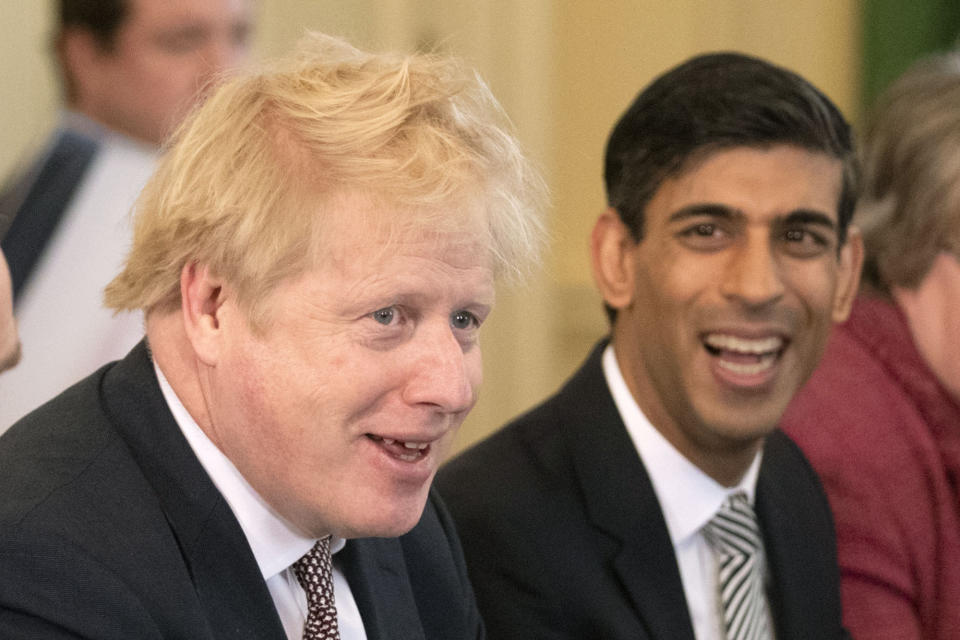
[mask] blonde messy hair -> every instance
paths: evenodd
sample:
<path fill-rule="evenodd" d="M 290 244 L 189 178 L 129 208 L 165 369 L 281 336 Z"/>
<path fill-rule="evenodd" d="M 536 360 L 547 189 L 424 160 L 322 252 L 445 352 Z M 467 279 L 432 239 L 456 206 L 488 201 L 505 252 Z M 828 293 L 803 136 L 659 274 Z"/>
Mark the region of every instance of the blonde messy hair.
<path fill-rule="evenodd" d="M 539 213 L 544 197 L 543 183 L 522 154 L 499 105 L 479 78 L 451 59 L 433 55 L 394 55 L 365 53 L 336 38 L 313 33 L 301 44 L 296 55 L 267 69 L 226 79 L 178 130 L 136 205 L 133 245 L 124 269 L 105 289 L 106 306 L 116 309 L 172 310 L 180 306 L 179 276 L 185 264 L 200 262 L 231 284 L 254 327 L 264 318 L 264 300 L 277 283 L 300 274 L 314 264 L 323 225 L 323 208 L 345 191 L 363 193 L 404 212 L 403 226 L 426 231 L 456 230 L 464 221 L 465 203 L 479 201 L 484 207 L 486 243 L 498 274 L 520 274 L 535 258 L 542 234 Z"/>

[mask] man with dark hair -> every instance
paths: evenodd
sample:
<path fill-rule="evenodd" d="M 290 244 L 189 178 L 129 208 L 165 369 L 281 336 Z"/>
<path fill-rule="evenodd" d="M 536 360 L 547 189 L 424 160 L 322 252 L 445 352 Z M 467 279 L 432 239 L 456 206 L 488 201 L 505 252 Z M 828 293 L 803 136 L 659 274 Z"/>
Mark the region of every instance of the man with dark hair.
<path fill-rule="evenodd" d="M 136 314 L 116 316 L 102 307 L 100 292 L 119 266 L 130 238 L 126 218 L 135 198 L 154 166 L 156 149 L 215 75 L 240 62 L 246 54 L 251 15 L 251 0 L 57 0 L 54 47 L 67 107 L 61 125 L 38 158 L 0 194 L 0 238 L 9 263 L 25 355 L 23 366 L 5 378 L 0 395 L 0 432 L 20 416 L 96 367 L 127 352 L 142 332 L 142 319 Z"/>
<path fill-rule="evenodd" d="M 843 637 L 831 513 L 815 474 L 798 449 L 776 427 L 786 405 L 817 364 L 832 323 L 845 318 L 857 285 L 862 252 L 859 235 L 848 226 L 858 186 L 849 125 L 826 97 L 797 74 L 737 53 L 699 56 L 664 74 L 640 94 L 613 130 L 607 147 L 605 176 L 609 205 L 596 222 L 591 241 L 593 273 L 611 317 L 611 337 L 597 346 L 584 365 L 555 396 L 444 467 L 438 480 L 461 534 L 477 596 L 491 638 L 651 639 L 676 640 Z"/>

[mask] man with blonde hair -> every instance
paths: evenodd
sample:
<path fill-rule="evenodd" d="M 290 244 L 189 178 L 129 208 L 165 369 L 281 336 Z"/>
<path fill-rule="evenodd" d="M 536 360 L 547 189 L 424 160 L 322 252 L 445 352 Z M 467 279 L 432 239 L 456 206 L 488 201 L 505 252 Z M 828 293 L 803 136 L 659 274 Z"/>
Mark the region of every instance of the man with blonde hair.
<path fill-rule="evenodd" d="M 802 447 L 823 480 L 835 516 L 845 621 L 855 637 L 879 640 L 945 640 L 960 637 L 960 51 L 919 62 L 882 95 L 865 136 L 864 193 L 855 212 L 867 248 L 863 283 L 849 320 L 834 332 L 821 364 L 787 412 L 782 425 Z"/>
<path fill-rule="evenodd" d="M 541 185 L 503 124 L 500 109 L 484 85 L 448 58 L 365 54 L 338 40 L 315 35 L 294 56 L 269 70 L 228 80 L 181 127 L 138 203 L 133 246 L 124 269 L 105 291 L 109 307 L 146 310 L 146 339 L 123 360 L 106 367 L 15 424 L 0 440 L 0 636 L 114 638 L 418 638 L 440 640 L 482 637 L 482 628 L 451 521 L 429 486 L 456 430 L 474 402 L 482 371 L 477 331 L 494 304 L 494 276 L 523 270 L 538 245 Z"/>

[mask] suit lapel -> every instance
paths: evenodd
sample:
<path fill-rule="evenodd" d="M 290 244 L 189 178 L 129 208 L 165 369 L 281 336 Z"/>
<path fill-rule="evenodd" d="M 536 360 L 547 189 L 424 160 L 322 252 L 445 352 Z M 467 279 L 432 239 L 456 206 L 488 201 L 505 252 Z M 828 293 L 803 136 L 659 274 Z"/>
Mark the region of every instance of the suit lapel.
<path fill-rule="evenodd" d="M 285 640 L 285 634 L 262 576 L 240 526 L 229 507 L 206 473 L 179 429 L 162 396 L 145 343 L 141 342 L 129 355 L 106 374 L 103 385 L 103 394 L 111 422 L 128 445 L 144 474 L 153 487 L 179 545 L 210 627 L 210 637 Z"/>
<path fill-rule="evenodd" d="M 576 477 L 587 500 L 586 508 L 593 523 L 608 539 L 612 562 L 617 576 L 653 640 L 695 640 L 673 547 L 660 506 L 646 471 L 619 415 L 602 373 L 601 358 L 605 344 L 600 344 L 563 392 L 566 417 L 561 432 L 573 461 Z"/>
<path fill-rule="evenodd" d="M 764 544 L 771 575 L 770 599 L 777 628 L 777 636 L 781 638 L 812 638 L 831 637 L 839 629 L 838 590 L 838 574 L 835 555 L 831 547 L 832 529 L 826 505 L 814 503 L 818 486 L 811 470 L 793 462 L 791 458 L 799 458 L 799 454 L 788 451 L 793 446 L 781 432 L 774 432 L 767 440 L 758 485 L 756 502 L 758 518 L 763 532 Z"/>
<path fill-rule="evenodd" d="M 405 640 L 424 640 L 425 636 L 420 620 L 416 602 L 411 587 L 401 546 L 397 538 L 367 538 L 348 541 L 344 549 L 335 556 L 335 560 L 347 579 L 361 615 L 368 640 L 387 640 L 401 637 Z"/>

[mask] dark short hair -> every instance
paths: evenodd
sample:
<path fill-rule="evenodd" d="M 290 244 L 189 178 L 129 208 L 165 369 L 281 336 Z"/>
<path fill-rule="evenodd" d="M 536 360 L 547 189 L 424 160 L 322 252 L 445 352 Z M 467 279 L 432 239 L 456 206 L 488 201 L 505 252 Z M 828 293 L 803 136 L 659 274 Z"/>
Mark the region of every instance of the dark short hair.
<path fill-rule="evenodd" d="M 858 195 L 858 171 L 850 126 L 835 105 L 815 87 L 795 73 L 759 59 L 736 53 L 715 53 L 694 57 L 657 78 L 640 93 L 615 126 L 607 143 L 604 175 L 609 206 L 615 209 L 636 240 L 643 238 L 645 207 L 665 179 L 682 173 L 690 164 L 713 152 L 738 147 L 764 147 L 786 144 L 826 154 L 842 161 L 843 181 L 838 208 L 838 233 L 842 246 Z"/>
<path fill-rule="evenodd" d="M 59 28 L 60 32 L 68 28 L 81 28 L 90 32 L 95 38 L 102 48 L 109 50 L 113 47 L 118 31 L 128 16 L 129 10 L 129 0 L 58 0 Z"/>

